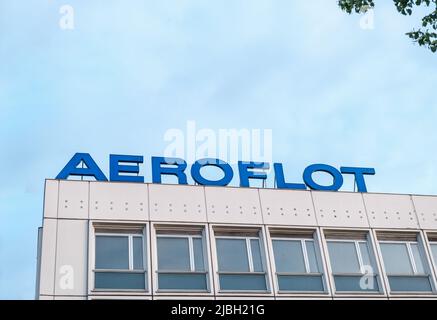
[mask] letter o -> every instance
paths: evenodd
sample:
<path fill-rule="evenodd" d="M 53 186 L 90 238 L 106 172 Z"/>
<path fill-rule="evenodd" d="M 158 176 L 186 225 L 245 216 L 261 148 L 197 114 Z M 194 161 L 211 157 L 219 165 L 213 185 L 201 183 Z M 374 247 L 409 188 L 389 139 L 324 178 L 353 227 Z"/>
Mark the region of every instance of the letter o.
<path fill-rule="evenodd" d="M 194 181 L 201 185 L 223 186 L 227 186 L 232 180 L 234 174 L 231 166 L 226 162 L 219 159 L 209 158 L 205 158 L 196 161 L 191 168 L 191 174 Z M 209 180 L 205 178 L 201 175 L 200 170 L 205 166 L 213 166 L 219 168 L 223 171 L 224 175 L 222 179 L 214 181 L 215 180 Z"/>
<path fill-rule="evenodd" d="M 339 170 L 331 166 L 324 164 L 314 164 L 307 167 L 304 171 L 303 175 L 303 179 L 305 183 L 310 189 L 314 190 L 337 191 L 342 187 L 343 183 L 343 177 Z M 315 172 L 319 172 L 319 171 L 328 173 L 332 176 L 333 180 L 332 185 L 327 186 L 323 186 L 318 184 L 313 180 L 312 175 Z"/>

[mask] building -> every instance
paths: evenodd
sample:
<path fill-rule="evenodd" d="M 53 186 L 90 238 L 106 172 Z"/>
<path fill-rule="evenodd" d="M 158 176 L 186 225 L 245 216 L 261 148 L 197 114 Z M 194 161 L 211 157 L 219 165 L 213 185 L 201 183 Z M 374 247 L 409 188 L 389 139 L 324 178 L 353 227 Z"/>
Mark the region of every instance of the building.
<path fill-rule="evenodd" d="M 437 272 L 437 196 L 269 189 L 84 181 L 46 180 L 43 221 L 39 230 L 36 298 L 41 299 L 106 299 L 110 298 L 147 299 L 258 299 L 336 299 L 363 298 L 368 299 L 437 298 L 436 276 Z"/>

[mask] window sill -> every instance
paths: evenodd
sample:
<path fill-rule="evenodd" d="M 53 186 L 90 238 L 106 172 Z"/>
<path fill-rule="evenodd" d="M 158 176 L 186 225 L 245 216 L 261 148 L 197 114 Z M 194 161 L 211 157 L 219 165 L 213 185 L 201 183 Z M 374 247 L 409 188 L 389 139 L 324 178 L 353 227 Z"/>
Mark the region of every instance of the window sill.
<path fill-rule="evenodd" d="M 262 295 L 269 294 L 273 293 L 271 291 L 255 290 L 246 290 L 243 289 L 239 290 L 219 290 L 218 293 L 221 294 L 236 294 L 234 295 L 243 294 L 258 294 Z"/>
<path fill-rule="evenodd" d="M 142 294 L 149 293 L 149 291 L 148 290 L 140 289 L 94 289 L 90 291 L 92 292 L 90 293 L 124 293 L 122 294 L 129 293 Z"/>
<path fill-rule="evenodd" d="M 204 295 L 207 294 L 211 294 L 211 291 L 205 290 L 194 290 L 182 289 L 178 290 L 174 289 L 159 289 L 155 292 L 158 294 L 200 294 Z"/>
<path fill-rule="evenodd" d="M 384 293 L 379 291 L 366 291 L 362 290 L 364 291 L 337 291 L 333 294 L 336 296 L 361 296 L 359 295 L 368 296 L 384 296 Z"/>
<path fill-rule="evenodd" d="M 390 295 L 395 296 L 418 296 L 416 295 L 425 296 L 436 296 L 437 294 L 436 292 L 430 291 L 390 291 Z"/>
<path fill-rule="evenodd" d="M 318 296 L 323 295 L 328 295 L 328 292 L 324 291 L 289 291 L 281 290 L 276 292 L 280 295 L 318 295 Z"/>

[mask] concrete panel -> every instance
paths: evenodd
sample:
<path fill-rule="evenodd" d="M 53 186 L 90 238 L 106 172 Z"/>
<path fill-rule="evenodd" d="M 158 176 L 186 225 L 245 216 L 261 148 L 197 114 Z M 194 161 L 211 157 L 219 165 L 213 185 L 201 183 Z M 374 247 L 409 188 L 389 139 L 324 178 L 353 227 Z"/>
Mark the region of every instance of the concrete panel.
<path fill-rule="evenodd" d="M 412 196 L 412 198 L 416 211 L 420 228 L 425 229 L 437 229 L 437 196 Z"/>
<path fill-rule="evenodd" d="M 85 181 L 59 181 L 59 197 L 58 218 L 77 219 L 88 219 L 88 206 L 89 186 L 89 182 Z"/>
<path fill-rule="evenodd" d="M 44 218 L 57 218 L 58 212 L 58 199 L 59 181 L 55 180 L 47 180 L 45 181 L 44 204 Z"/>
<path fill-rule="evenodd" d="M 55 266 L 56 246 L 57 220 L 53 219 L 44 219 L 43 224 L 42 248 L 41 255 L 40 283 L 40 295 L 54 295 Z"/>
<path fill-rule="evenodd" d="M 90 219 L 103 219 L 126 220 L 148 220 L 148 195 L 147 184 L 135 183 L 106 183 L 90 182 Z"/>
<path fill-rule="evenodd" d="M 88 246 L 87 236 L 88 230 L 88 220 L 58 220 L 56 267 L 56 276 L 55 295 L 66 296 L 85 296 L 87 293 L 87 268 Z"/>
<path fill-rule="evenodd" d="M 252 188 L 234 188 L 212 187 L 205 187 L 205 191 L 207 206 L 207 213 L 208 221 L 214 223 L 231 223 L 254 224 L 262 224 L 263 222 L 260 206 L 258 189 Z"/>
<path fill-rule="evenodd" d="M 318 222 L 320 226 L 335 227 L 360 227 L 367 228 L 369 225 L 362 197 L 360 193 L 334 192 L 330 192 L 312 191 L 312 194 Z"/>
<path fill-rule="evenodd" d="M 364 193 L 363 196 L 369 220 L 370 226 L 374 228 L 392 228 L 396 229 L 409 228 L 418 228 L 418 223 L 411 199 L 409 195 L 381 194 L 376 194 Z"/>
<path fill-rule="evenodd" d="M 278 225 L 309 226 L 316 226 L 317 224 L 310 191 L 289 190 L 263 189 L 259 189 L 259 193 L 261 201 L 264 222 L 265 224 Z"/>
<path fill-rule="evenodd" d="M 153 221 L 169 221 L 198 222 L 207 222 L 206 213 L 204 187 L 200 186 L 167 185 L 150 184 L 149 186 L 150 208 L 150 219 Z"/>

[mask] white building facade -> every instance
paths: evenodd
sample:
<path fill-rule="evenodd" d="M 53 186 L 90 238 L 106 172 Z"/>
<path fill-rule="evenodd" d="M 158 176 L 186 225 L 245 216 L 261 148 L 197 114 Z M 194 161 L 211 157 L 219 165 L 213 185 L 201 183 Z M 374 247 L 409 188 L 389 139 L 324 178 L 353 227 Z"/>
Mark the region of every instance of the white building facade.
<path fill-rule="evenodd" d="M 247 188 L 59 180 L 46 180 L 43 221 L 39 234 L 36 298 L 45 300 L 62 299 L 272 299 L 402 299 L 408 298 L 437 299 L 437 197 L 433 196 Z"/>

